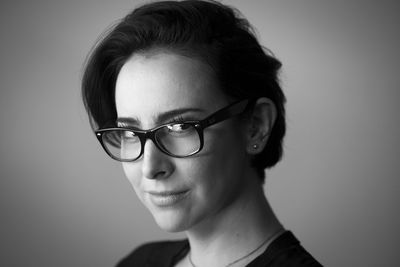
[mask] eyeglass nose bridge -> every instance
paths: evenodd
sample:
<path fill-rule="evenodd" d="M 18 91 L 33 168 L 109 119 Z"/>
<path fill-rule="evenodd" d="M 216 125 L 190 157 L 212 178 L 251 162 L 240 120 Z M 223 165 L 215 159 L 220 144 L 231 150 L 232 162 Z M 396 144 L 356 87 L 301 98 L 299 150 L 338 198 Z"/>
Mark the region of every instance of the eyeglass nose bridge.
<path fill-rule="evenodd" d="M 141 158 L 143 156 L 144 152 L 145 145 L 147 140 L 151 140 L 157 148 L 158 149 L 163 153 L 168 155 L 172 155 L 170 153 L 163 148 L 161 144 L 157 141 L 156 136 L 156 132 L 162 127 L 158 127 L 158 128 L 145 131 L 141 131 L 136 133 L 138 136 L 140 140 L 141 144 L 141 151 L 137 159 Z"/>

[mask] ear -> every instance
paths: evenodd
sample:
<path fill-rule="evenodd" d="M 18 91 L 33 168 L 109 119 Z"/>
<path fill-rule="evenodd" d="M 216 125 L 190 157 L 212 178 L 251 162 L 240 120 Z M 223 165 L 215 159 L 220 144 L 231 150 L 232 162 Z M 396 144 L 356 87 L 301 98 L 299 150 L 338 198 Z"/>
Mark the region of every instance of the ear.
<path fill-rule="evenodd" d="M 257 100 L 254 107 L 253 111 L 249 119 L 249 125 L 246 136 L 247 138 L 247 152 L 251 155 L 255 155 L 259 153 L 264 149 L 271 132 L 277 116 L 277 112 L 275 104 L 268 98 L 262 97 Z"/>

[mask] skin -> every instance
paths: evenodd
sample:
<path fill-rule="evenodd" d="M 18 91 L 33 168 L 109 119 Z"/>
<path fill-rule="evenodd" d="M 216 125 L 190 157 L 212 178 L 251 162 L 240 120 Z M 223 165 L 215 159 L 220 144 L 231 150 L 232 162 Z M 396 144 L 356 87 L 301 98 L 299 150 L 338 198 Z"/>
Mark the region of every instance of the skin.
<path fill-rule="evenodd" d="M 204 149 L 194 156 L 186 158 L 173 158 L 163 153 L 148 139 L 145 145 L 144 154 L 137 162 L 122 163 L 124 171 L 139 198 L 152 214 L 157 224 L 163 229 L 170 232 L 185 231 L 189 239 L 193 261 L 200 266 L 217 266 L 228 263 L 254 248 L 281 227 L 268 204 L 255 171 L 250 164 L 251 157 L 262 150 L 274 120 L 275 112 L 273 104 L 267 99 L 260 99 L 250 120 L 244 121 L 237 117 L 232 118 L 207 128 L 204 132 Z M 117 78 L 115 101 L 119 118 L 130 118 L 129 126 L 141 129 L 149 129 L 171 121 L 172 117 L 162 118 L 168 112 L 193 108 L 197 110 L 183 112 L 180 116 L 187 120 L 200 120 L 233 102 L 218 87 L 218 83 L 210 67 L 199 60 L 171 53 L 158 51 L 154 53 L 134 55 L 124 64 Z M 162 191 L 185 192 L 185 197 L 172 205 L 165 206 L 156 204 L 153 193 Z M 188 266 L 187 257 L 176 266 Z M 255 141 L 259 146 L 257 150 L 252 147 Z"/>

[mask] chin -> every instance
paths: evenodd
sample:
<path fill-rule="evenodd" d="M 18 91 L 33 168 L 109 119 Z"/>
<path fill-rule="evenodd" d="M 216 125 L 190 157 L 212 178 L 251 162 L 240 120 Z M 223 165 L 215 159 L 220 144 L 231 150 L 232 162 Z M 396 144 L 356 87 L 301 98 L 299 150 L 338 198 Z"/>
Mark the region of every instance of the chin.
<path fill-rule="evenodd" d="M 147 195 L 143 200 L 143 202 L 152 215 L 155 221 L 159 227 L 165 231 L 173 233 L 185 231 L 191 227 L 191 202 L 187 195 L 180 199 L 171 198 L 153 197 Z"/>
<path fill-rule="evenodd" d="M 164 210 L 160 211 L 152 211 L 152 214 L 155 221 L 160 228 L 165 231 L 173 233 L 177 232 L 181 232 L 187 230 L 190 226 L 189 220 L 187 219 L 185 215 L 178 211 L 170 210 Z"/>

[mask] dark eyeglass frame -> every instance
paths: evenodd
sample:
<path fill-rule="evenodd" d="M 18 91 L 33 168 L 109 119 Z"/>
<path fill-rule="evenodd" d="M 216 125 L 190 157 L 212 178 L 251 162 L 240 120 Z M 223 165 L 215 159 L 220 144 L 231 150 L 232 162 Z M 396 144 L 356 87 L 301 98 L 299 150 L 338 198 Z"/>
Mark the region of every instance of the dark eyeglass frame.
<path fill-rule="evenodd" d="M 215 112 L 202 120 L 194 121 L 172 122 L 160 125 L 148 130 L 139 130 L 129 127 L 118 127 L 102 128 L 95 131 L 96 136 L 106 153 L 112 158 L 121 162 L 132 162 L 137 160 L 144 154 L 144 147 L 147 139 L 151 139 L 158 149 L 169 156 L 177 158 L 184 158 L 189 157 L 198 153 L 201 151 L 204 145 L 204 136 L 203 132 L 206 128 L 235 116 L 243 114 L 249 110 L 252 109 L 255 103 L 256 99 L 247 99 L 243 100 L 237 101 Z M 156 133 L 159 129 L 176 124 L 184 124 L 191 125 L 197 132 L 199 136 L 200 142 L 199 148 L 195 151 L 187 155 L 181 156 L 172 154 L 161 145 L 156 137 Z M 139 138 L 141 145 L 141 150 L 138 156 L 133 159 L 122 159 L 114 156 L 107 148 L 103 141 L 103 134 L 116 130 L 120 131 L 124 130 L 132 132 Z"/>

